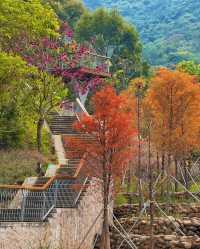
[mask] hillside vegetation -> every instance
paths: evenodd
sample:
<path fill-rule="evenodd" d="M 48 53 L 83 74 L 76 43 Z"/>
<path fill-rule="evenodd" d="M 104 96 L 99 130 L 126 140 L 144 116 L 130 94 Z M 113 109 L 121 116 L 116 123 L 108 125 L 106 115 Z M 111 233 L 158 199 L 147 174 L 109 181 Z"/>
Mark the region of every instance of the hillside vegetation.
<path fill-rule="evenodd" d="M 152 65 L 172 65 L 184 59 L 200 61 L 199 41 L 200 35 L 200 1 L 194 0 L 152 0 L 110 0 L 84 0 L 85 4 L 89 7 L 93 9 L 101 6 L 111 8 L 117 8 L 125 18 L 136 26 L 144 43 L 144 55 Z"/>

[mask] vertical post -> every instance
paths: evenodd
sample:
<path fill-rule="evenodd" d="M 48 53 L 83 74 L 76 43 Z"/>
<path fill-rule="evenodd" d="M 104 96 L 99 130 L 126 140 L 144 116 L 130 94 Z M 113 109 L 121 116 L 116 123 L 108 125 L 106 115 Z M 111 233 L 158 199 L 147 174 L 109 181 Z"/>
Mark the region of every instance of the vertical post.
<path fill-rule="evenodd" d="M 165 154 L 166 153 L 162 152 L 162 156 L 161 169 L 161 180 L 163 180 L 165 171 Z M 161 194 L 160 192 L 162 198 L 164 194 L 164 181 L 161 186 Z"/>
<path fill-rule="evenodd" d="M 142 196 L 141 179 L 142 178 L 141 171 L 141 126 L 140 122 L 141 116 L 140 118 L 141 101 L 141 97 L 142 91 L 141 93 L 142 87 L 142 86 L 141 82 L 137 82 L 136 87 L 137 106 L 137 120 L 138 138 L 138 183 L 139 201 L 139 208 L 141 211 L 142 207 Z"/>
<path fill-rule="evenodd" d="M 26 200 L 26 193 L 24 194 L 23 190 L 21 190 L 22 194 L 21 192 L 22 196 L 22 200 L 21 209 L 21 221 L 24 221 L 25 212 Z"/>
<path fill-rule="evenodd" d="M 175 160 L 175 178 L 178 179 L 178 161 L 176 157 L 175 156 L 174 162 Z M 175 180 L 175 192 L 178 192 L 178 184 Z"/>
<path fill-rule="evenodd" d="M 43 203 L 42 214 L 42 218 L 41 216 L 42 220 L 45 215 L 46 199 L 46 193 L 44 190 L 43 195 Z"/>
<path fill-rule="evenodd" d="M 57 196 L 58 186 L 58 182 L 56 179 L 55 184 L 56 189 L 55 187 L 54 198 L 54 205 L 56 208 L 57 200 Z"/>
<path fill-rule="evenodd" d="M 128 202 L 130 204 L 132 204 L 132 200 L 131 187 L 131 180 L 132 176 L 131 171 L 131 166 L 129 162 L 128 176 L 127 188 Z"/>
<path fill-rule="evenodd" d="M 156 155 L 157 165 L 157 178 L 159 176 L 160 172 L 160 161 L 159 154 L 157 151 Z"/>
<path fill-rule="evenodd" d="M 154 227 L 153 229 L 154 218 L 153 195 L 153 172 L 151 160 L 151 124 L 149 121 L 149 127 L 148 144 L 148 158 L 149 176 L 149 191 L 150 209 L 150 227 L 151 231 L 150 238 L 150 249 L 154 249 Z"/>

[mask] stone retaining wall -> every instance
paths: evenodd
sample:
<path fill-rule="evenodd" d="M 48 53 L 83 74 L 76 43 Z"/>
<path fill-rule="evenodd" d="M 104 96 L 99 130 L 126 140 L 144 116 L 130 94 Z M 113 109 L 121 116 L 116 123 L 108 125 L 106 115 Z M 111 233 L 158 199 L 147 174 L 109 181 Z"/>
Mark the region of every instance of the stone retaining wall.
<path fill-rule="evenodd" d="M 165 218 L 155 218 L 154 221 L 154 234 L 157 235 L 161 234 L 166 235 L 172 234 L 176 235 L 177 234 L 181 235 L 180 229 L 186 236 L 196 236 L 194 235 L 200 236 L 200 219 L 198 218 L 190 218 L 176 219 L 172 217 L 169 217 L 169 219 Z M 134 234 L 143 235 L 149 235 L 150 231 L 150 224 L 149 220 L 147 220 L 143 219 L 138 221 L 137 218 L 121 218 L 120 221 L 121 225 L 125 228 L 126 228 L 126 231 L 129 231 L 132 227 L 135 224 L 133 232 Z M 116 226 L 118 226 L 117 223 Z"/>
<path fill-rule="evenodd" d="M 158 236 L 154 236 L 155 249 L 200 249 L 200 238 L 193 236 L 188 237 L 171 235 L 156 235 Z M 149 249 L 150 247 L 150 237 L 148 236 L 130 235 L 131 240 L 134 242 L 137 247 L 137 249 Z M 111 239 L 112 244 L 111 248 L 113 249 L 117 249 L 120 245 L 123 239 L 118 235 L 113 235 Z M 125 241 L 121 247 L 121 249 L 130 249 L 131 247 Z"/>
<path fill-rule="evenodd" d="M 177 215 L 176 218 L 170 216 L 169 219 L 166 217 L 156 217 L 154 221 L 154 237 L 153 235 L 154 247 L 156 249 L 200 249 L 200 204 L 179 204 L 167 206 L 163 204 L 162 209 L 169 208 L 170 212 Z M 118 218 L 120 223 L 127 232 L 132 228 L 133 224 L 135 224 L 134 229 L 129 233 L 129 236 L 134 243 L 138 249 L 149 249 L 151 240 L 150 233 L 150 225 L 149 218 L 143 218 L 138 221 L 137 217 L 134 217 L 134 215 L 138 214 L 138 205 L 124 205 L 114 209 L 114 213 Z M 118 249 L 123 239 L 119 233 L 113 228 L 111 228 L 111 249 Z M 130 245 L 126 242 L 124 242 L 120 249 L 131 249 Z M 121 232 L 122 231 L 117 223 L 115 224 Z M 94 249 L 99 249 L 99 245 L 98 243 Z M 178 230 L 180 229 L 184 234 L 184 235 Z M 136 220 L 137 222 L 135 225 Z"/>
<path fill-rule="evenodd" d="M 160 204 L 160 206 L 163 210 L 167 211 L 171 215 L 177 215 L 184 217 L 199 217 L 200 219 L 200 204 L 196 203 L 191 204 L 187 203 L 182 203 L 180 204 L 167 204 L 169 205 L 164 204 Z M 138 204 L 132 205 L 126 204 L 128 205 L 123 205 L 114 209 L 114 211 L 115 215 L 119 218 L 121 217 L 138 216 Z M 155 212 L 158 212 L 158 210 L 155 206 Z M 147 210 L 148 212 L 148 207 Z"/>
<path fill-rule="evenodd" d="M 77 249 L 90 227 L 98 215 L 102 207 L 102 201 L 101 192 L 98 183 L 95 181 L 93 181 L 87 190 L 83 198 L 80 202 L 78 208 L 64 209 L 57 209 L 57 211 L 49 221 L 45 223 L 0 223 L 0 249 L 70 249 Z M 92 248 L 93 241 L 96 234 L 101 233 L 102 221 L 101 216 L 87 237 L 81 249 L 87 249 Z"/>

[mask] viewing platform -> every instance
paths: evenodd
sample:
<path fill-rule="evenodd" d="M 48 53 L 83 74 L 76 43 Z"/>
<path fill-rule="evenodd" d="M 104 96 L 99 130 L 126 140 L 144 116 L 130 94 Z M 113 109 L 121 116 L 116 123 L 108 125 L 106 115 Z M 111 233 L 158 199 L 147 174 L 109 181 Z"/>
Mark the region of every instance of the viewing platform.
<path fill-rule="evenodd" d="M 106 78 L 110 78 L 111 76 L 110 70 L 111 64 L 110 58 L 105 56 L 99 55 L 95 53 L 87 52 L 89 53 L 85 53 L 78 61 L 75 65 L 71 65 L 71 66 L 67 71 L 69 74 L 65 76 L 66 80 L 68 78 L 70 79 L 70 73 L 73 74 L 77 72 L 77 77 L 81 79 L 82 80 L 86 80 L 86 79 L 90 80 L 90 79 L 95 77 Z"/>

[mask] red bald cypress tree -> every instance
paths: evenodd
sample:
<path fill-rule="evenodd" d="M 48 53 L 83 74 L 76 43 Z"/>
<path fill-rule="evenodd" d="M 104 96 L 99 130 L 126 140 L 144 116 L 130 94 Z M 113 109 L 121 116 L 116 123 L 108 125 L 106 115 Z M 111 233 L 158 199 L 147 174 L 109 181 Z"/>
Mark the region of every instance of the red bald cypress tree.
<path fill-rule="evenodd" d="M 108 208 L 110 201 L 112 185 L 115 184 L 115 180 L 121 178 L 130 160 L 133 159 L 135 147 L 134 146 L 136 139 L 136 132 L 134 122 L 134 117 L 133 110 L 130 106 L 131 100 L 127 101 L 127 97 L 125 94 L 121 95 L 117 95 L 112 87 L 109 86 L 104 88 L 95 94 L 95 95 L 92 99 L 92 105 L 94 112 L 92 116 L 83 116 L 80 121 L 75 124 L 75 129 L 79 132 L 84 134 L 82 139 L 78 138 L 71 138 L 70 143 L 72 147 L 76 147 L 76 151 L 80 152 L 79 157 L 84 155 L 84 168 L 88 175 L 99 178 L 102 189 L 103 205 L 103 228 L 101 238 L 101 249 L 110 249 L 109 218 Z"/>

